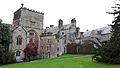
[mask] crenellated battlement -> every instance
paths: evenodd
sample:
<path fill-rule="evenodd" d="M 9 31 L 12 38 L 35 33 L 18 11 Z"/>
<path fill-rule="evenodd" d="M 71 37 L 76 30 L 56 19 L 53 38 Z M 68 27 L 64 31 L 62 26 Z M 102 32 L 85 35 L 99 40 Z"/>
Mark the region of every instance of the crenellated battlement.
<path fill-rule="evenodd" d="M 37 13 L 44 15 L 44 13 L 33 10 L 25 7 L 22 7 L 20 8 L 26 10 Z"/>
<path fill-rule="evenodd" d="M 25 5 L 22 3 L 20 8 L 15 12 L 14 13 L 18 12 L 22 9 L 30 11 L 36 13 L 44 15 L 44 13 L 36 11 L 37 10 L 33 10 L 29 8 L 25 7 L 22 7 Z"/>
<path fill-rule="evenodd" d="M 40 12 L 27 8 L 23 6 L 25 4 L 21 4 L 21 7 L 15 12 L 14 13 L 13 24 L 16 25 L 29 26 L 31 27 L 29 28 L 36 28 L 43 29 L 43 25 L 44 13 Z"/>

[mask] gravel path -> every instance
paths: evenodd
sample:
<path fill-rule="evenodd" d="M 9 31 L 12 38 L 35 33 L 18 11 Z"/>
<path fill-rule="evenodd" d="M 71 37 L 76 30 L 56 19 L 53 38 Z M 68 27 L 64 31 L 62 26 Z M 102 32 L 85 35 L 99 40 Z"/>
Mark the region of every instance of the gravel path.
<path fill-rule="evenodd" d="M 90 56 L 94 56 L 92 55 L 86 55 L 82 56 L 76 56 L 72 58 L 82 58 Z"/>

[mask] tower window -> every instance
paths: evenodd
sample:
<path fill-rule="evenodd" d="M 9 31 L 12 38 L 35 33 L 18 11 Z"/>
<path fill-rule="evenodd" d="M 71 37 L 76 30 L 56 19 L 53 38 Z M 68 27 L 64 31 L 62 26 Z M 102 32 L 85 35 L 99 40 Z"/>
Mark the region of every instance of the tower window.
<path fill-rule="evenodd" d="M 32 23 L 36 23 L 37 22 L 29 21 Z"/>
<path fill-rule="evenodd" d="M 22 45 L 22 38 L 23 37 L 19 36 L 17 38 L 17 43 L 15 44 L 19 45 Z"/>
<path fill-rule="evenodd" d="M 64 34 L 64 32 L 61 33 Z"/>
<path fill-rule="evenodd" d="M 29 35 L 32 36 L 36 33 L 33 31 L 29 31 Z"/>
<path fill-rule="evenodd" d="M 16 56 L 20 56 L 20 51 L 16 51 Z"/>

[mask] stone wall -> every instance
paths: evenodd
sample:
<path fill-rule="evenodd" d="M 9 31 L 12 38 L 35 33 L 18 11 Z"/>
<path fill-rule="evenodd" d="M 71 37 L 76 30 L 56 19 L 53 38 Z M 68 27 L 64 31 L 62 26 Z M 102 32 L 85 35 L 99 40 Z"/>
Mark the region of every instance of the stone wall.
<path fill-rule="evenodd" d="M 39 51 L 40 49 L 40 54 L 39 54 L 41 58 L 46 58 L 57 57 L 55 56 L 59 55 L 59 50 L 60 48 L 58 44 L 56 38 L 55 40 L 55 36 L 51 36 L 53 35 L 49 36 L 41 36 L 40 38 L 41 40 L 40 41 L 41 45 L 40 43 L 40 47 Z"/>
<path fill-rule="evenodd" d="M 43 29 L 43 16 L 45 15 L 37 13 L 29 11 L 30 10 L 26 10 L 22 9 L 21 12 L 21 23 L 19 23 L 23 26 L 35 28 L 39 29 Z"/>

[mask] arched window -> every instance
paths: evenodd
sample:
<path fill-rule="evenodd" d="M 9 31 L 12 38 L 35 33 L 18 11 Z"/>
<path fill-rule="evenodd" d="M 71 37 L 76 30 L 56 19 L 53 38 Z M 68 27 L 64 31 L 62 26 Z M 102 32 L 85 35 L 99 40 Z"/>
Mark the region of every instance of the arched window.
<path fill-rule="evenodd" d="M 20 56 L 20 51 L 16 51 L 16 56 Z"/>
<path fill-rule="evenodd" d="M 17 43 L 15 44 L 19 45 L 22 45 L 22 37 L 19 35 L 17 38 Z"/>
<path fill-rule="evenodd" d="M 29 32 L 29 36 L 34 36 L 35 35 L 35 31 L 31 30 L 29 31 L 27 32 Z"/>

